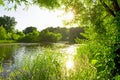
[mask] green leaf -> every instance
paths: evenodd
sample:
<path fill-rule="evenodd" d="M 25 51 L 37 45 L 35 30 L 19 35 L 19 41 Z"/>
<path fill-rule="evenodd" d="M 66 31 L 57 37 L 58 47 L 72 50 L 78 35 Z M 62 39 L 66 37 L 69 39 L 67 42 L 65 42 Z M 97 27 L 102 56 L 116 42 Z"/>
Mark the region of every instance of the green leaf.
<path fill-rule="evenodd" d="M 15 3 L 14 7 L 15 11 L 17 9 L 17 5 Z"/>
<path fill-rule="evenodd" d="M 97 60 L 93 60 L 90 62 L 94 65 L 99 61 Z"/>
<path fill-rule="evenodd" d="M 3 5 L 4 7 L 4 3 L 3 0 L 0 0 L 0 5 Z"/>

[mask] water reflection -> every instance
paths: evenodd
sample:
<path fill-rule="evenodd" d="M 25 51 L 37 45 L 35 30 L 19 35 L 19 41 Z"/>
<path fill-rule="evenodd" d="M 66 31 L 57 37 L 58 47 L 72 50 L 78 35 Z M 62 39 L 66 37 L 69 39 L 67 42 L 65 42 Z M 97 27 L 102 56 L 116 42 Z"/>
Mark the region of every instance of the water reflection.
<path fill-rule="evenodd" d="M 22 64 L 23 62 L 22 63 L 23 59 L 23 56 L 25 52 L 25 47 L 22 47 L 17 50 L 15 55 L 14 56 L 14 64 L 18 64 L 16 65 L 21 66 L 24 64 Z M 18 65 L 19 64 L 21 65 Z"/>
<path fill-rule="evenodd" d="M 73 58 L 69 57 L 69 58 L 66 63 L 66 66 L 67 70 L 72 69 L 74 67 L 74 63 Z"/>
<path fill-rule="evenodd" d="M 40 53 L 42 53 L 44 51 L 40 45 L 35 45 L 25 44 L 21 44 L 19 45 L 11 45 L 7 46 L 9 45 L 0 46 L 0 61 L 1 61 L 3 66 L 1 67 L 5 68 L 3 70 L 5 71 L 0 71 L 0 77 L 1 75 L 5 77 L 12 71 L 18 68 L 24 66 L 22 65 L 26 65 L 22 63 L 25 63 L 23 62 L 25 58 L 29 60 L 26 61 L 29 61 L 30 59 L 31 64 L 30 62 L 31 67 L 34 62 L 32 63 L 31 59 L 32 61 L 36 56 L 37 58 L 37 54 Z M 66 54 L 66 58 L 65 65 L 68 71 L 69 70 L 74 69 L 75 65 L 74 67 L 74 56 L 76 52 L 76 48 L 78 48 L 74 45 L 70 45 L 65 48 L 62 47 L 61 51 L 60 49 L 61 53 L 62 53 Z M 32 57 L 31 55 L 32 53 Z"/>
<path fill-rule="evenodd" d="M 66 64 L 65 62 L 67 70 L 73 69 L 74 67 L 74 55 L 76 54 L 76 50 L 77 46 L 73 45 L 71 46 L 70 46 L 61 50 L 62 53 L 66 53 L 67 54 L 66 59 L 67 57 Z"/>
<path fill-rule="evenodd" d="M 75 55 L 76 53 L 76 46 L 72 45 L 73 46 L 69 46 L 67 49 L 66 47 L 66 54 Z"/>
<path fill-rule="evenodd" d="M 10 59 L 12 61 L 13 60 L 13 56 L 11 56 L 15 53 L 12 53 L 16 50 L 16 46 L 11 46 L 13 45 L 8 46 L 4 45 L 5 46 L 0 46 L 0 61 L 3 62 L 9 62 Z"/>
<path fill-rule="evenodd" d="M 16 44 L 12 45 L 14 44 L 11 44 L 7 45 L 0 45 L 0 62 L 2 70 L 2 72 L 0 69 L 0 76 L 3 76 L 4 78 L 8 76 L 6 75 L 10 75 L 8 74 L 19 67 L 23 66 L 24 64 L 23 65 L 23 60 L 25 56 L 29 56 L 31 54 L 38 54 L 36 53 L 40 52 L 41 49 L 39 45 L 35 44 L 37 45 L 33 44 L 35 45 L 31 44 Z"/>

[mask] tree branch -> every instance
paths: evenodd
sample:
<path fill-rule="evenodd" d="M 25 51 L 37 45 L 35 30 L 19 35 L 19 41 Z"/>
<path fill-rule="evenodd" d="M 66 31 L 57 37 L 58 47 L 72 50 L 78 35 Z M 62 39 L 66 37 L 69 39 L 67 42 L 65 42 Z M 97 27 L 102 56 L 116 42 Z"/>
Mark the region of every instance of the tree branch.
<path fill-rule="evenodd" d="M 116 0 L 111 0 L 115 11 L 117 12 L 120 11 L 120 6 L 119 8 L 118 1 Z"/>
<path fill-rule="evenodd" d="M 111 9 L 109 7 L 103 0 L 100 0 L 101 4 L 104 6 L 108 13 L 115 17 L 114 11 Z"/>

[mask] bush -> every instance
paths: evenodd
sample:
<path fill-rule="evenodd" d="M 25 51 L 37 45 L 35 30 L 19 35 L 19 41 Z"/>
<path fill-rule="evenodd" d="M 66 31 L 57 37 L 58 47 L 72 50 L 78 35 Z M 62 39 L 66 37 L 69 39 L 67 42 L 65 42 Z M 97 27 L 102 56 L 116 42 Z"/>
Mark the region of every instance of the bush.
<path fill-rule="evenodd" d="M 0 26 L 0 40 L 5 40 L 7 37 L 7 33 L 5 29 L 3 28 L 5 27 Z"/>
<path fill-rule="evenodd" d="M 42 31 L 39 36 L 40 43 L 41 42 L 58 42 L 62 37 L 60 33 L 56 33 L 50 32 L 46 30 L 47 31 Z"/>
<path fill-rule="evenodd" d="M 39 40 L 38 35 L 39 37 L 39 32 L 38 31 L 34 31 L 32 32 L 27 34 L 23 37 L 18 40 L 21 42 L 38 42 Z"/>

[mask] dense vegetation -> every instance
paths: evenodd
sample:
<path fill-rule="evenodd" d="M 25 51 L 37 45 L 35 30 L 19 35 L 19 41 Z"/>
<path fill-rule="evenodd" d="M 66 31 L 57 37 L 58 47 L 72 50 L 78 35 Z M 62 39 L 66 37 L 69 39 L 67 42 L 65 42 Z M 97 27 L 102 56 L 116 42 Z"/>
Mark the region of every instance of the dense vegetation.
<path fill-rule="evenodd" d="M 0 76 L 0 79 L 3 80 L 8 80 L 6 79 L 15 80 L 29 80 L 27 79 L 32 80 L 49 80 L 47 79 L 52 80 L 73 80 L 77 79 L 80 80 L 82 79 L 89 80 L 87 79 L 92 80 L 95 78 L 96 69 L 90 64 L 89 63 L 87 59 L 87 58 L 84 57 L 84 60 L 83 57 L 84 56 L 78 58 L 77 57 L 75 61 L 73 62 L 75 62 L 73 67 L 66 67 L 66 64 L 69 63 L 69 58 L 71 63 L 71 60 L 68 55 L 67 57 L 67 54 L 61 54 L 57 48 L 55 47 L 51 47 L 53 48 L 42 48 L 43 51 L 36 54 L 37 53 L 31 53 L 34 51 L 32 51 L 28 54 L 24 54 L 23 58 L 22 56 L 23 62 L 24 63 L 19 63 L 19 58 L 17 58 L 18 60 L 14 63 L 17 64 L 17 67 L 15 67 L 15 71 L 14 69 L 10 74 L 9 72 L 9 77 L 8 75 L 7 77 L 5 73 L 2 78 L 2 76 Z M 6 52 L 8 51 L 2 50 L 2 52 Z M 1 65 L 0 67 L 0 71 L 2 71 Z M 6 48 L 9 49 L 9 47 Z M 81 63 L 79 64 L 76 63 Z M 6 71 L 8 72 L 10 71 Z"/>
<path fill-rule="evenodd" d="M 119 64 L 120 58 L 119 60 L 120 56 L 120 1 L 118 0 L 60 0 L 62 1 L 56 0 L 50 0 L 46 1 L 42 0 L 33 0 L 33 3 L 40 5 L 40 7 L 45 7 L 49 9 L 53 9 L 65 5 L 65 9 L 68 11 L 72 10 L 74 12 L 75 16 L 74 20 L 72 20 L 72 23 L 75 23 L 79 25 L 79 26 L 83 26 L 85 29 L 85 34 L 82 34 L 88 39 L 83 41 L 84 45 L 80 47 L 78 51 L 78 55 L 81 56 L 83 55 L 88 58 L 88 63 L 90 63 L 94 66 L 96 70 L 96 74 L 94 78 L 95 80 L 97 79 L 100 80 L 106 80 L 110 79 L 110 80 L 114 79 L 119 80 L 120 78 L 120 67 L 119 69 L 120 63 Z M 14 1 L 18 3 L 22 3 L 18 0 L 12 0 Z M 24 3 L 29 3 L 25 0 L 23 0 Z M 86 75 L 85 79 L 88 80 L 86 77 L 89 75 Z M 0 0 L 1 4 L 3 4 L 1 0 Z M 88 72 L 89 74 L 89 69 Z M 91 79 L 92 80 L 93 80 L 93 78 Z M 3 31 L 5 31 L 4 29 Z M 77 77 L 79 77 L 78 75 Z M 76 79 L 75 77 L 74 79 Z"/>
<path fill-rule="evenodd" d="M 55 27 L 57 28 L 49 27 L 47 28 L 42 31 L 41 30 L 41 34 L 43 32 L 48 33 L 46 32 L 51 32 L 55 34 L 60 34 L 61 36 L 60 42 L 61 41 L 67 41 L 71 43 L 77 43 L 76 40 L 76 39 L 80 38 L 78 39 L 85 39 L 85 37 L 84 37 L 79 33 L 84 33 L 84 29 L 79 27 L 74 27 L 76 28 L 73 27 L 69 28 Z M 43 35 L 44 34 L 42 34 L 42 35 Z"/>
<path fill-rule="evenodd" d="M 16 22 L 14 17 L 4 16 L 2 17 L 0 17 L 1 22 L 0 23 L 0 40 L 2 40 L 1 43 L 4 40 L 13 40 L 17 42 L 42 42 L 40 43 L 47 42 L 54 42 L 52 43 L 60 41 L 66 41 L 70 42 L 75 43 L 75 39 L 77 38 L 81 38 L 81 39 L 84 37 L 80 37 L 82 36 L 79 34 L 84 32 L 82 28 L 76 27 L 78 28 L 69 28 L 71 29 L 57 27 L 57 28 L 50 27 L 45 29 L 41 31 L 38 31 L 36 27 L 31 27 L 33 26 L 27 27 L 22 31 L 15 30 L 15 24 L 18 22 Z M 75 34 L 72 33 L 76 32 L 75 33 Z"/>

